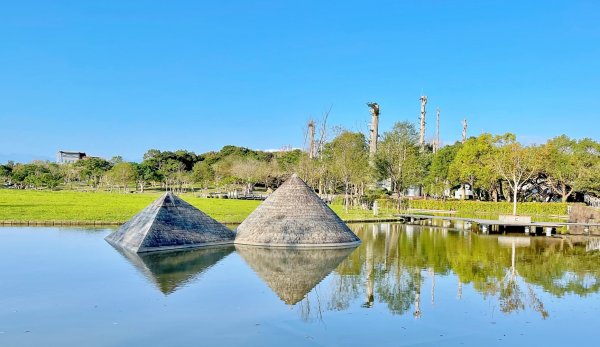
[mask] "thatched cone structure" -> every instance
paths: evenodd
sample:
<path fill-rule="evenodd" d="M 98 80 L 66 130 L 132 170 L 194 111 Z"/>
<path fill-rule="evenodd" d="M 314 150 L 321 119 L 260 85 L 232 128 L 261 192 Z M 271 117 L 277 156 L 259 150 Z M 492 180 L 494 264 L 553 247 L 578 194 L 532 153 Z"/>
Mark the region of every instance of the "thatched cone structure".
<path fill-rule="evenodd" d="M 328 275 L 345 259 L 353 252 L 355 248 L 314 249 L 308 248 L 284 248 L 258 247 L 236 244 L 235 249 L 257 275 L 272 289 L 283 302 L 289 305 L 294 305 L 299 302 L 318 284 Z"/>
<path fill-rule="evenodd" d="M 284 183 L 272 194 L 238 226 L 235 244 L 288 247 L 351 247 L 359 244 L 360 240 L 348 227 L 317 195 L 304 181 L 294 174 L 291 178 Z"/>
<path fill-rule="evenodd" d="M 234 251 L 233 245 L 219 246 L 188 250 L 178 250 L 162 252 L 134 253 L 119 247 L 114 247 L 163 293 L 168 295 L 174 292 L 178 289 L 197 279 L 208 270 Z"/>
<path fill-rule="evenodd" d="M 105 238 L 109 243 L 133 252 L 141 252 L 216 245 L 232 243 L 235 235 L 231 230 L 226 227 L 178 197 L 169 192 L 163 195 L 135 216 L 114 233 Z"/>

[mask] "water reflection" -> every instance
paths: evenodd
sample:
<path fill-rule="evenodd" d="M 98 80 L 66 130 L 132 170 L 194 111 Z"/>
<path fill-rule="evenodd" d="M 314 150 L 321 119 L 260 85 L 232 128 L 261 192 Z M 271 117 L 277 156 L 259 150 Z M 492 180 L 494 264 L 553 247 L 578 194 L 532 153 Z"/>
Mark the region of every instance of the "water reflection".
<path fill-rule="evenodd" d="M 409 315 L 418 319 L 433 309 L 436 301 L 436 276 L 445 288 L 452 280 L 452 299 L 462 300 L 464 287 L 468 285 L 470 296 L 479 295 L 481 300 L 490 300 L 505 314 L 529 310 L 544 320 L 550 316 L 545 303 L 549 296 L 560 297 L 567 295 L 585 296 L 600 291 L 600 256 L 598 239 L 490 236 L 480 236 L 474 233 L 435 226 L 392 224 L 355 224 L 350 226 L 363 242 L 358 248 L 317 250 L 270 248 L 236 245 L 236 252 L 258 276 L 285 304 L 298 306 L 302 319 L 312 318 L 310 312 L 316 312 L 320 316 L 323 310 L 342 311 L 355 307 L 369 309 L 383 305 L 392 315 Z M 162 253 L 136 254 L 119 251 L 165 294 L 170 294 L 180 287 L 197 279 L 202 273 L 235 250 L 233 246 Z M 326 285 L 318 286 L 327 277 Z M 429 301 L 431 305 L 424 305 L 423 301 Z"/>
<path fill-rule="evenodd" d="M 331 292 L 331 309 L 345 309 L 363 294 L 362 307 L 369 308 L 383 303 L 391 313 L 400 315 L 410 313 L 416 318 L 422 317 L 422 287 L 427 276 L 431 285 L 431 304 L 435 304 L 435 276 L 455 275 L 458 279 L 457 286 L 457 298 L 462 298 L 463 285 L 469 285 L 484 298 L 495 298 L 502 312 L 507 314 L 528 309 L 536 311 L 543 320 L 549 316 L 540 297 L 541 293 L 546 292 L 558 297 L 568 294 L 583 296 L 600 291 L 600 252 L 588 252 L 596 244 L 597 240 L 581 242 L 566 239 L 530 237 L 479 236 L 475 234 L 438 228 L 396 224 L 372 225 L 366 224 L 351 226 L 364 243 L 340 265 L 333 274 L 336 290 Z"/>
<path fill-rule="evenodd" d="M 162 292 L 166 295 L 173 293 L 179 288 L 198 279 L 202 274 L 233 252 L 234 247 L 231 245 L 203 248 L 163 252 L 135 253 L 116 247 L 114 248 L 127 259 L 132 264 Z"/>
<path fill-rule="evenodd" d="M 272 289 L 283 302 L 289 305 L 294 305 L 304 299 L 308 293 L 339 265 L 356 248 L 330 249 L 299 249 L 277 248 L 265 248 L 250 246 L 236 245 L 236 250 L 257 275 Z"/>

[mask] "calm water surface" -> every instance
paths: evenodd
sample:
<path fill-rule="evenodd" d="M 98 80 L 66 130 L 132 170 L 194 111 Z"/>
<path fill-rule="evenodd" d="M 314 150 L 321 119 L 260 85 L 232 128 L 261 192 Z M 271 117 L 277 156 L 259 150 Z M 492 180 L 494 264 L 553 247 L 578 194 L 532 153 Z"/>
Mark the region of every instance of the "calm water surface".
<path fill-rule="evenodd" d="M 185 346 L 194 345 L 287 346 L 508 345 L 596 345 L 600 312 L 600 252 L 596 250 L 600 244 L 553 239 L 494 236 L 485 237 L 463 231 L 395 224 L 353 224 L 353 228 L 364 242 L 357 249 L 312 251 L 276 250 L 247 247 L 227 247 L 179 252 L 138 255 L 118 251 L 103 240 L 110 229 L 36 228 L 0 228 L 0 346 Z"/>

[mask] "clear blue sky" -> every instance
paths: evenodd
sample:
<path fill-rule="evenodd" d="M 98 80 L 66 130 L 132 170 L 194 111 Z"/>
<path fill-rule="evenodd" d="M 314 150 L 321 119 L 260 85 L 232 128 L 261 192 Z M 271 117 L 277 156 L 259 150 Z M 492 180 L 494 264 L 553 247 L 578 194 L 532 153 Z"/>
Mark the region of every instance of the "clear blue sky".
<path fill-rule="evenodd" d="M 58 149 L 83 151 L 108 158 L 119 154 L 130 160 L 139 160 L 147 149 L 209 151 L 230 144 L 262 149 L 304 145 L 303 128 L 310 116 L 317 118 L 332 105 L 330 122 L 352 130 L 366 130 L 369 116 L 365 101 L 377 101 L 381 106 L 381 130 L 387 130 L 398 120 L 418 121 L 420 93 L 428 94 L 428 137 L 434 136 L 434 109 L 439 106 L 442 110 L 441 139 L 448 144 L 460 138 L 462 117 L 469 120 L 469 134 L 515 132 L 524 143 L 536 143 L 563 133 L 573 136 L 600 139 L 600 2 L 592 1 L 151 1 L 3 1 L 0 12 L 0 160 L 53 159 Z"/>

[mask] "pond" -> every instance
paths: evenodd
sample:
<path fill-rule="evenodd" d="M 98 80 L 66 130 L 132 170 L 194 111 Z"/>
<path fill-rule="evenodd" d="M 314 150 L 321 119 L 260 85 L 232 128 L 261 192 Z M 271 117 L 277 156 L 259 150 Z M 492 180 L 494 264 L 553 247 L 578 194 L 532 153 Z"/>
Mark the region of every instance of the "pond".
<path fill-rule="evenodd" d="M 461 230 L 386 223 L 350 225 L 363 241 L 359 248 L 342 250 L 292 250 L 229 246 L 216 248 L 138 255 L 118 251 L 103 240 L 111 229 L 55 228 L 0 228 L 0 346 L 185 346 L 189 345 L 266 346 L 324 346 L 473 345 L 592 345 L 597 339 L 596 325 L 600 306 L 600 244 L 596 241 L 539 237 L 483 236 Z"/>

